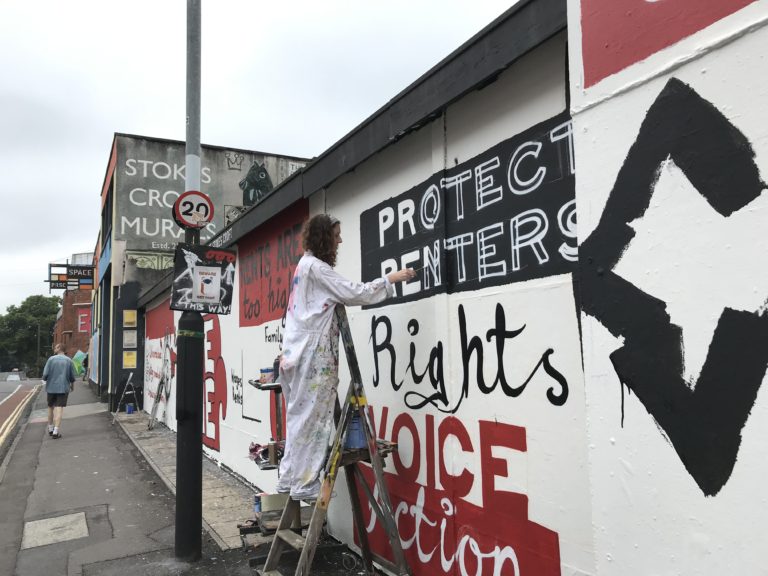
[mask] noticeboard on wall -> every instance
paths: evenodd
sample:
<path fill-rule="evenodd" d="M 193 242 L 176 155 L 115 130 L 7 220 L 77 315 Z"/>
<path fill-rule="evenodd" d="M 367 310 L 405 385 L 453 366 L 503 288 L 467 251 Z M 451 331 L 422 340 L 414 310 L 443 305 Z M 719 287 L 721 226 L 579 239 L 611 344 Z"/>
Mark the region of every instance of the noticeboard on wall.
<path fill-rule="evenodd" d="M 123 310 L 123 328 L 133 328 L 137 327 L 137 310 Z"/>
<path fill-rule="evenodd" d="M 123 348 L 130 349 L 137 347 L 137 330 L 130 329 L 123 331 Z"/>

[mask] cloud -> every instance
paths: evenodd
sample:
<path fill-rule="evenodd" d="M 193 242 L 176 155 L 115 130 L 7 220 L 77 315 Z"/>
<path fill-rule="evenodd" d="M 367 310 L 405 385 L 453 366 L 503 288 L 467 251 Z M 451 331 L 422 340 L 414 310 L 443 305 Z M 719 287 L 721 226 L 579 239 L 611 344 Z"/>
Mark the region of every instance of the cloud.
<path fill-rule="evenodd" d="M 100 194 L 114 132 L 181 140 L 185 139 L 186 4 L 143 0 L 116 2 L 42 0 L 35 2 L 0 2 L 0 164 L 0 190 L 5 218 L 0 234 L 0 266 L 6 272 L 0 292 L 0 311 L 34 293 L 44 293 L 48 261 L 93 249 L 100 222 Z M 509 7 L 507 2 L 492 0 L 473 4 L 457 0 L 391 1 L 379 3 L 339 0 L 266 3 L 247 0 L 203 3 L 202 26 L 202 90 L 201 139 L 203 143 L 305 157 L 317 156 Z"/>

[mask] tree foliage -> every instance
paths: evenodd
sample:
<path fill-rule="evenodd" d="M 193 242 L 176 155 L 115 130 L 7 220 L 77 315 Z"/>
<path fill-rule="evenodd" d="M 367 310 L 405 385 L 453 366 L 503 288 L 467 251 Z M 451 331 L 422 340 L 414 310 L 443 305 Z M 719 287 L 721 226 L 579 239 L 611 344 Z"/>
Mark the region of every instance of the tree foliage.
<path fill-rule="evenodd" d="M 9 372 L 15 368 L 27 371 L 30 376 L 40 376 L 45 361 L 51 352 L 53 330 L 61 300 L 58 296 L 33 295 L 25 299 L 20 306 L 9 305 L 5 315 L 0 315 L 0 370 Z"/>

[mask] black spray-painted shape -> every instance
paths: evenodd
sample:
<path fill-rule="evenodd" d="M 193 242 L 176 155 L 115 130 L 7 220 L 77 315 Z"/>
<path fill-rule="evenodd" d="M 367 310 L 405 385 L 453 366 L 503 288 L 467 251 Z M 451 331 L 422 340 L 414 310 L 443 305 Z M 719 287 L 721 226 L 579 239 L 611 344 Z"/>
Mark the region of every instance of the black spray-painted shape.
<path fill-rule="evenodd" d="M 681 460 L 705 495 L 715 496 L 730 478 L 741 442 L 741 431 L 750 413 L 768 365 L 768 315 L 723 308 L 698 381 L 693 389 L 683 379 L 682 330 L 671 322 L 664 302 L 646 293 L 612 271 L 635 234 L 629 223 L 643 216 L 648 206 L 663 163 L 670 157 L 706 201 L 725 218 L 757 198 L 764 189 L 749 141 L 710 103 L 702 98 L 689 86 L 676 79 L 671 79 L 650 107 L 615 182 L 596 230 L 580 245 L 581 310 L 594 317 L 614 335 L 624 337 L 623 346 L 609 356 L 621 382 L 634 392 L 667 436 Z"/>

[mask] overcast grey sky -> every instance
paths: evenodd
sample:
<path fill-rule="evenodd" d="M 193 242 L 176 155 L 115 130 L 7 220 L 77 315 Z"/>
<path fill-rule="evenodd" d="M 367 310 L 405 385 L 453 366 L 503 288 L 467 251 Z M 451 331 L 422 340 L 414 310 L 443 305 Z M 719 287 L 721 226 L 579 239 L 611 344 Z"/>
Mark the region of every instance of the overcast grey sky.
<path fill-rule="evenodd" d="M 48 294 L 46 280 L 49 261 L 62 263 L 74 253 L 93 251 L 99 226 L 100 194 L 114 132 L 185 140 L 185 0 L 0 0 L 0 186 L 4 217 L 0 231 L 0 314 L 32 294 Z M 322 152 L 512 5 L 516 1 L 400 0 L 338 0 L 312 1 L 202 0 L 202 88 L 201 137 L 202 143 L 311 158 Z"/>

